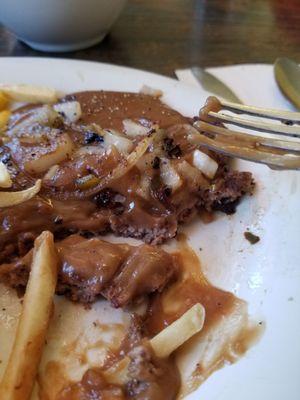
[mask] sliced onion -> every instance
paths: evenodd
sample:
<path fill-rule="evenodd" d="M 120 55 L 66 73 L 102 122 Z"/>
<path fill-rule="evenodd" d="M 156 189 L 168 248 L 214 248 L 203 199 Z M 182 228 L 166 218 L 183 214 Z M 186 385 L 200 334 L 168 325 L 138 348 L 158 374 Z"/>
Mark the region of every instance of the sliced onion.
<path fill-rule="evenodd" d="M 55 175 L 59 168 L 59 165 L 53 165 L 44 176 L 43 178 L 44 182 L 46 180 L 51 180 Z"/>
<path fill-rule="evenodd" d="M 142 136 L 146 136 L 149 132 L 149 128 L 146 127 L 130 119 L 124 119 L 123 122 L 124 130 L 127 136 L 131 137 Z"/>
<path fill-rule="evenodd" d="M 116 168 L 96 186 L 90 189 L 83 191 L 75 197 L 88 197 L 93 195 L 97 193 L 104 188 L 108 186 L 111 182 L 116 180 L 120 178 L 124 175 L 131 169 L 135 166 L 139 159 L 145 154 L 152 142 L 153 137 L 147 137 L 140 141 L 136 147 L 122 163 L 121 161 Z"/>
<path fill-rule="evenodd" d="M 161 90 L 153 88 L 149 86 L 145 85 L 144 84 L 140 90 L 140 93 L 147 95 L 153 96 L 154 97 L 159 98 L 163 96 L 163 92 Z"/>
<path fill-rule="evenodd" d="M 43 86 L 39 86 L 24 84 L 0 84 L 0 90 L 6 94 L 10 99 L 17 102 L 38 103 L 51 103 L 57 101 L 57 94 L 54 89 Z"/>
<path fill-rule="evenodd" d="M 132 141 L 117 133 L 116 131 L 112 130 L 105 130 L 101 132 L 104 133 L 104 145 L 108 150 L 111 146 L 115 146 L 120 153 L 127 154 L 132 150 L 133 145 Z"/>
<path fill-rule="evenodd" d="M 0 187 L 3 188 L 8 188 L 12 186 L 12 181 L 8 170 L 6 166 L 3 162 L 0 162 Z"/>
<path fill-rule="evenodd" d="M 96 145 L 98 146 L 87 145 L 89 146 L 84 146 L 80 148 L 73 153 L 74 157 L 79 157 L 87 155 L 97 155 L 102 156 L 106 151 L 106 149 L 104 147 L 100 146 Z"/>
<path fill-rule="evenodd" d="M 99 183 L 100 179 L 94 175 L 92 174 L 90 174 L 83 177 L 77 179 L 76 182 L 75 181 L 77 187 L 82 190 L 86 190 L 91 188 L 95 186 Z"/>
<path fill-rule="evenodd" d="M 70 123 L 74 123 L 78 121 L 82 114 L 81 106 L 79 102 L 77 101 L 68 101 L 70 102 L 59 103 L 54 105 L 53 108 L 56 112 L 60 114 L 66 121 Z"/>
<path fill-rule="evenodd" d="M 59 163 L 69 157 L 73 150 L 73 143 L 68 134 L 64 133 L 56 137 L 53 142 L 48 148 L 50 149 L 41 147 L 41 155 L 37 154 L 36 158 L 28 160 L 24 163 L 24 167 L 27 172 L 41 173 L 46 171 L 54 165 Z"/>
<path fill-rule="evenodd" d="M 178 189 L 181 185 L 182 181 L 179 175 L 176 170 L 175 170 L 171 164 L 170 160 L 163 158 L 165 159 L 161 159 L 160 168 L 160 175 L 162 180 L 164 184 L 170 187 L 174 190 Z"/>
<path fill-rule="evenodd" d="M 16 205 L 24 202 L 29 200 L 33 197 L 40 191 L 41 187 L 41 181 L 40 179 L 36 181 L 35 185 L 30 188 L 27 189 L 22 191 L 12 192 L 0 192 L 0 207 L 8 207 Z"/>
<path fill-rule="evenodd" d="M 59 116 L 53 108 L 48 105 L 44 105 L 44 106 L 36 108 L 32 114 L 19 122 L 12 128 L 6 133 L 10 136 L 23 135 L 26 133 L 31 136 L 32 132 L 32 128 L 34 125 L 51 126 L 53 123 Z M 24 131 L 29 130 L 28 133 Z"/>
<path fill-rule="evenodd" d="M 147 200 L 149 199 L 150 189 L 151 180 L 149 176 L 145 175 L 142 175 L 139 186 L 136 191 L 138 195 Z"/>
<path fill-rule="evenodd" d="M 205 153 L 197 149 L 196 149 L 193 154 L 193 165 L 197 168 L 205 175 L 211 179 L 213 179 L 218 168 L 218 166 L 217 162 L 210 157 Z"/>
<path fill-rule="evenodd" d="M 152 138 L 151 137 L 147 137 L 140 142 L 138 144 L 134 150 L 130 153 L 128 157 L 122 165 L 122 163 L 117 166 L 112 172 L 109 178 L 109 182 L 110 181 L 118 179 L 127 173 L 134 166 L 135 166 L 138 161 L 144 154 L 147 150 L 152 140 Z"/>
<path fill-rule="evenodd" d="M 188 182 L 189 186 L 192 190 L 196 190 L 205 185 L 207 185 L 207 180 L 198 168 L 196 168 L 188 163 L 186 160 L 182 160 L 181 162 L 176 165 L 176 169 L 182 177 L 182 178 Z"/>

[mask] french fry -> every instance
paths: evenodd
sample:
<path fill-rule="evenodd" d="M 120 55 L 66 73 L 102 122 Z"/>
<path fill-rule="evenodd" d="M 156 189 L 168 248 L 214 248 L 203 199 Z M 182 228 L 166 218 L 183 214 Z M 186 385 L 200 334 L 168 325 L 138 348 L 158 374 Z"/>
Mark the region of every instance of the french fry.
<path fill-rule="evenodd" d="M 0 129 L 3 130 L 6 126 L 8 122 L 11 115 L 11 111 L 7 110 L 2 110 L 4 111 L 0 111 Z"/>
<path fill-rule="evenodd" d="M 2 110 L 6 109 L 9 103 L 9 99 L 8 98 L 4 93 L 0 91 L 0 110 Z"/>
<path fill-rule="evenodd" d="M 30 275 L 23 302 L 23 307 L 18 326 L 14 343 L 9 359 L 0 387 L 0 400 L 29 400 L 33 387 L 45 340 L 46 334 L 52 311 L 54 294 L 57 280 L 57 268 L 58 260 L 52 233 L 45 231 L 35 241 L 32 265 Z"/>
<path fill-rule="evenodd" d="M 57 94 L 54 89 L 42 86 L 38 86 L 25 84 L 2 84 L 0 87 L 0 91 L 2 92 L 10 99 L 17 102 L 40 103 L 51 103 L 57 101 Z"/>
<path fill-rule="evenodd" d="M 162 358 L 168 357 L 168 356 L 185 342 L 202 329 L 204 324 L 205 316 L 205 310 L 203 306 L 199 303 L 197 303 L 186 312 L 178 319 L 150 340 L 150 343 L 156 356 Z"/>

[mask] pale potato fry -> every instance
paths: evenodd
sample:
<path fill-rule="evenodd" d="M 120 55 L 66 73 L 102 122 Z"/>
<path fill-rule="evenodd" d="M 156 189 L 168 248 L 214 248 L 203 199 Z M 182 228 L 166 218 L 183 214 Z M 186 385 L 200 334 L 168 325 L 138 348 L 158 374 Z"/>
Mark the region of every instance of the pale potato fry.
<path fill-rule="evenodd" d="M 3 188 L 8 188 L 12 186 L 12 181 L 8 170 L 6 166 L 3 162 L 0 162 L 0 187 Z"/>
<path fill-rule="evenodd" d="M 0 90 L 12 100 L 17 102 L 40 103 L 51 103 L 57 101 L 57 94 L 54 89 L 42 86 L 38 86 L 25 84 L 0 84 Z"/>
<path fill-rule="evenodd" d="M 0 192 L 0 208 L 3 207 L 8 207 L 19 204 L 25 201 L 29 200 L 33 197 L 40 191 L 41 187 L 41 179 L 38 179 L 35 184 L 31 187 L 27 189 L 21 191 L 11 192 Z"/>
<path fill-rule="evenodd" d="M 2 130 L 6 127 L 8 122 L 11 115 L 11 111 L 7 110 L 2 110 L 4 111 L 0 111 L 0 129 Z"/>
<path fill-rule="evenodd" d="M 45 231 L 35 241 L 32 265 L 30 275 L 23 302 L 23 306 L 13 346 L 0 387 L 0 399 L 11 400 L 29 400 L 31 395 L 46 336 L 48 326 L 52 312 L 53 304 L 53 297 L 55 290 L 57 279 L 57 271 L 58 259 L 52 233 Z"/>
<path fill-rule="evenodd" d="M 7 108 L 9 104 L 9 100 L 7 96 L 2 92 L 0 90 L 0 109 L 1 111 Z"/>
<path fill-rule="evenodd" d="M 174 351 L 195 334 L 201 330 L 203 326 L 205 318 L 205 310 L 203 306 L 199 303 L 197 303 L 186 312 L 178 319 L 150 340 L 150 343 L 156 355 L 161 358 L 167 357 Z"/>

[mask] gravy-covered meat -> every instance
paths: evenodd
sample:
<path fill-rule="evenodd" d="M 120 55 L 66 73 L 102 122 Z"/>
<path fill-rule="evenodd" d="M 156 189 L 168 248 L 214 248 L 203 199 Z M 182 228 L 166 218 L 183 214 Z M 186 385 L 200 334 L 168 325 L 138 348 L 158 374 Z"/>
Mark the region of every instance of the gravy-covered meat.
<path fill-rule="evenodd" d="M 164 359 L 156 357 L 147 341 L 143 341 L 143 343 L 133 348 L 129 353 L 130 361 L 127 374 L 129 380 L 122 386 L 108 383 L 105 377 L 105 370 L 99 368 L 89 369 L 83 376 L 80 382 L 73 383 L 66 387 L 56 396 L 56 400 L 90 400 L 94 399 L 101 400 L 175 400 L 180 387 L 180 375 L 176 364 L 172 358 Z"/>
<path fill-rule="evenodd" d="M 125 244 L 113 244 L 96 238 L 86 239 L 78 235 L 72 235 L 56 244 L 60 260 L 57 293 L 66 295 L 75 301 L 84 302 L 93 302 L 101 295 L 105 297 L 116 307 L 123 307 L 135 300 L 150 293 L 162 291 L 169 282 L 176 277 L 178 267 L 172 255 L 157 247 L 144 244 L 136 247 Z M 32 255 L 31 251 L 23 257 L 9 264 L 1 264 L 0 269 L 0 280 L 14 287 L 22 287 L 26 285 L 28 277 Z"/>
<path fill-rule="evenodd" d="M 52 230 L 57 239 L 76 232 L 99 234 L 110 231 L 118 235 L 139 238 L 148 243 L 158 244 L 176 235 L 178 224 L 187 220 L 199 210 L 233 212 L 240 198 L 254 189 L 251 173 L 231 171 L 226 158 L 196 145 L 190 139 L 191 133 L 195 135 L 196 130 L 192 125 L 192 120 L 171 109 L 156 98 L 142 94 L 94 91 L 76 93 L 65 97 L 58 104 L 27 106 L 15 111 L 8 127 L 5 141 L 0 150 L 0 158 L 7 167 L 12 177 L 13 182 L 12 191 L 31 187 L 38 177 L 42 180 L 42 188 L 39 194 L 30 200 L 13 207 L 8 207 L 0 209 L 0 246 L 2 263 L 21 253 L 19 248 L 24 240 L 24 234 L 31 234 L 32 240 L 44 229 Z M 71 115 L 72 106 L 77 111 Z"/>
<path fill-rule="evenodd" d="M 108 383 L 105 379 L 101 372 L 101 369 L 90 369 L 83 376 L 81 381 L 73 384 L 65 388 L 57 395 L 55 400 L 126 400 L 125 394 L 123 388 L 119 386 Z"/>
<path fill-rule="evenodd" d="M 180 387 L 180 375 L 175 362 L 172 358 L 162 359 L 155 356 L 150 346 L 145 343 L 144 344 L 133 348 L 129 354 L 131 361 L 129 365 L 129 381 L 126 388 L 128 399 L 141 400 L 175 400 Z"/>

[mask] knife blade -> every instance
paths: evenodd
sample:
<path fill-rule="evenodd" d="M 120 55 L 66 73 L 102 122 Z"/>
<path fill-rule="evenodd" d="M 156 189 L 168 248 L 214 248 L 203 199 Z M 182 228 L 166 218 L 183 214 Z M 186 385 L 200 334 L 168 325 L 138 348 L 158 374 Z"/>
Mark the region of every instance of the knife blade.
<path fill-rule="evenodd" d="M 242 102 L 234 92 L 225 84 L 220 80 L 210 73 L 203 69 L 199 67 L 192 67 L 191 70 L 192 73 L 197 80 L 205 90 L 228 101 L 242 104 Z"/>

